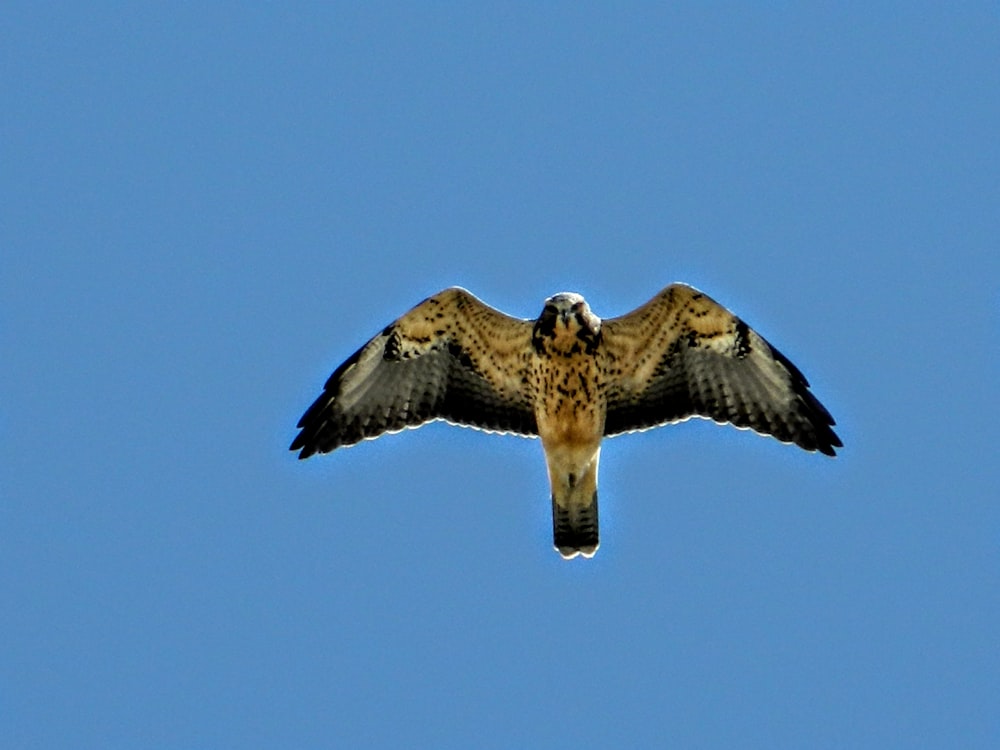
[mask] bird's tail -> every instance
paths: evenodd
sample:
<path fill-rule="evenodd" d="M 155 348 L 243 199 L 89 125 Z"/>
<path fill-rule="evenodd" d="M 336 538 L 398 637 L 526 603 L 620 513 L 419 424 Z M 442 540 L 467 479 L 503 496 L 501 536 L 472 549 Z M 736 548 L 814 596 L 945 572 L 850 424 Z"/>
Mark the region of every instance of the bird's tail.
<path fill-rule="evenodd" d="M 597 455 L 579 474 L 569 472 L 552 480 L 552 503 L 554 546 L 565 559 L 571 559 L 579 555 L 589 558 L 594 555 L 599 545 L 598 501 L 597 486 Z"/>
<path fill-rule="evenodd" d="M 593 557 L 599 545 L 598 504 L 597 494 L 595 490 L 586 503 L 573 499 L 569 504 L 561 504 L 553 494 L 553 517 L 554 545 L 563 558 L 572 559 L 579 554 L 587 558 Z"/>

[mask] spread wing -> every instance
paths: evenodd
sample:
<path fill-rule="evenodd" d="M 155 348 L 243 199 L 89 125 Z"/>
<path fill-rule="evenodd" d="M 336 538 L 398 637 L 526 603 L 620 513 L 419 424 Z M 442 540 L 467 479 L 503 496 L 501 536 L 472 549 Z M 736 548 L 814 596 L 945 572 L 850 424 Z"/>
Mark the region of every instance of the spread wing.
<path fill-rule="evenodd" d="M 842 443 L 832 429 L 835 420 L 810 391 L 808 382 L 795 365 L 737 317 L 703 293 L 685 285 L 673 283 L 637 311 L 603 322 L 602 332 L 610 367 L 605 435 L 610 435 L 643 429 L 696 416 L 751 429 L 787 442 L 832 456 Z"/>
<path fill-rule="evenodd" d="M 336 369 L 326 383 L 324 391 L 299 420 L 300 432 L 289 447 L 303 458 L 408 427 L 414 427 L 436 419 L 498 432 L 532 435 L 538 434 L 526 376 L 531 349 L 532 322 L 515 319 L 490 307 L 462 288 L 449 288 L 425 300 L 383 330 Z"/>

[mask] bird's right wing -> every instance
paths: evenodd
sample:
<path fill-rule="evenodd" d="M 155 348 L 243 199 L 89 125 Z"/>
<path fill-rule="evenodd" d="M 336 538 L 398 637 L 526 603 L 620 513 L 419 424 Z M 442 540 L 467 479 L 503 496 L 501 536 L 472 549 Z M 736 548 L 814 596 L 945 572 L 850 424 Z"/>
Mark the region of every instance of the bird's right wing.
<path fill-rule="evenodd" d="M 532 322 L 513 318 L 483 303 L 466 290 L 452 287 L 428 298 L 387 327 L 343 363 L 332 373 L 322 393 L 298 422 L 299 433 L 290 446 L 302 458 L 438 419 L 495 432 L 535 436 L 537 432 L 528 375 L 531 349 Z"/>

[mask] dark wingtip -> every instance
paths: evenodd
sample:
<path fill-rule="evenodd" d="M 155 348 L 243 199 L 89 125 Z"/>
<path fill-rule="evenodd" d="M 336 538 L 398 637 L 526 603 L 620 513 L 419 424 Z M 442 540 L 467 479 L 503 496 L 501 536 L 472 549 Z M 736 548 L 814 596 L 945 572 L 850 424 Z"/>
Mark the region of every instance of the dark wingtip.
<path fill-rule="evenodd" d="M 344 373 L 358 361 L 370 341 L 356 351 L 335 369 L 325 382 L 324 390 L 302 415 L 295 427 L 300 431 L 288 449 L 292 451 L 301 450 L 299 459 L 305 459 L 317 453 L 327 453 L 345 441 L 330 439 L 326 414 L 337 397 Z M 389 324 L 380 335 L 388 335 L 394 324 Z"/>
<path fill-rule="evenodd" d="M 835 456 L 836 452 L 833 448 L 843 448 L 843 443 L 839 437 L 831 429 L 831 434 L 832 438 L 830 442 L 829 453 L 828 455 Z"/>
<path fill-rule="evenodd" d="M 305 432 L 301 431 L 295 438 L 289 446 L 289 451 L 300 451 L 298 458 L 300 460 L 308 458 L 315 453 L 315 448 L 306 445 Z"/>
<path fill-rule="evenodd" d="M 836 448 L 842 448 L 843 444 L 838 435 L 828 426 L 824 425 L 824 428 L 818 436 L 818 442 L 815 449 L 827 456 L 834 457 L 837 455 Z"/>
<path fill-rule="evenodd" d="M 843 448 L 843 443 L 831 427 L 836 426 L 836 421 L 827 409 L 811 391 L 809 382 L 803 373 L 784 355 L 770 343 L 766 342 L 772 356 L 777 361 L 786 369 L 790 376 L 792 388 L 800 399 L 806 410 L 806 414 L 816 431 L 816 444 L 814 449 L 828 456 L 833 457 L 837 455 L 835 448 Z"/>
<path fill-rule="evenodd" d="M 318 411 L 317 404 L 323 400 L 322 395 L 307 411 L 299 421 L 297 427 L 299 431 L 289 447 L 290 451 L 301 451 L 298 459 L 306 459 L 318 451 L 317 440 L 323 421 L 315 419 Z"/>

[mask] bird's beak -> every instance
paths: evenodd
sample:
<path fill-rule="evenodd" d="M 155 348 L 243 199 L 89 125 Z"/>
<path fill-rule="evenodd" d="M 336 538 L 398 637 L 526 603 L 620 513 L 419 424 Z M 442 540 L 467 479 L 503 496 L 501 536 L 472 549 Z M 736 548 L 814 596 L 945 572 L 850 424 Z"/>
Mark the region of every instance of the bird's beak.
<path fill-rule="evenodd" d="M 568 327 L 568 321 L 571 316 L 572 312 L 571 310 L 562 310 L 560 313 L 560 317 L 563 325 Z"/>

